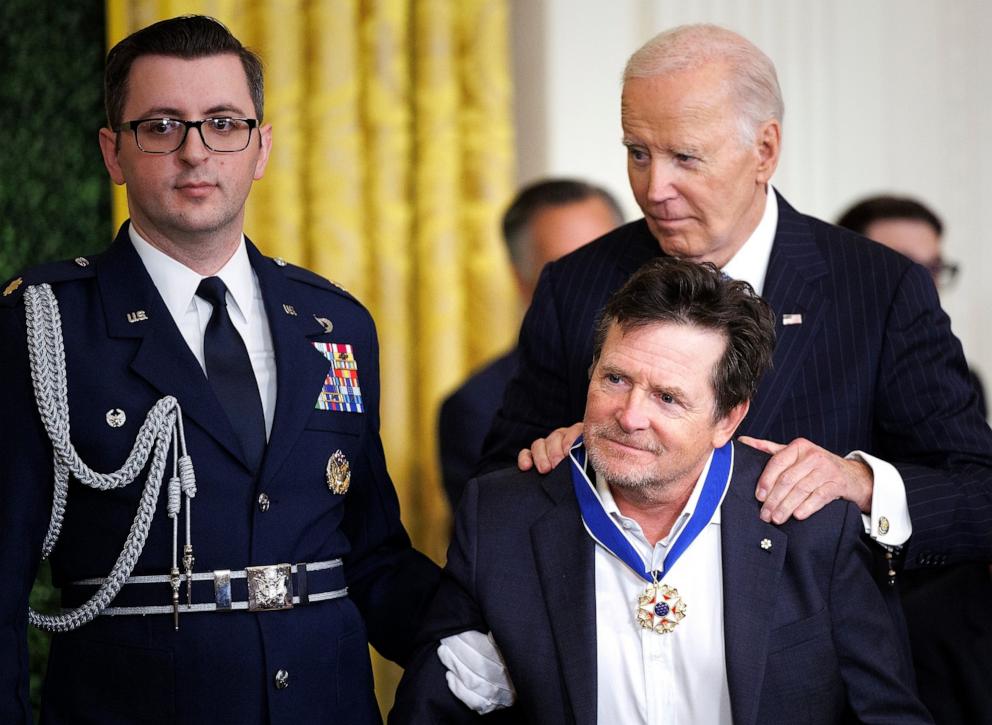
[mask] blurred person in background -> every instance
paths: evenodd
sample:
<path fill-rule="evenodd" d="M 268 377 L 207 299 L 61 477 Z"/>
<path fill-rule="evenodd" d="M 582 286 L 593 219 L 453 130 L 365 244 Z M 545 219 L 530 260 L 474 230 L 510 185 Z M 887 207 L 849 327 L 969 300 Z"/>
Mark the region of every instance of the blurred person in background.
<path fill-rule="evenodd" d="M 546 179 L 531 184 L 521 189 L 503 216 L 502 233 L 508 249 L 522 305 L 529 305 L 541 271 L 546 264 L 607 233 L 623 223 L 623 215 L 617 200 L 605 190 L 584 181 L 569 179 Z M 456 508 L 464 488 L 480 458 L 484 438 L 501 403 L 506 385 L 517 368 L 518 355 L 515 349 L 488 363 L 469 378 L 442 403 L 439 419 L 439 445 L 444 487 L 452 508 Z"/>
<path fill-rule="evenodd" d="M 838 219 L 838 225 L 852 230 L 897 251 L 926 268 L 931 275 L 938 291 L 945 291 L 955 282 L 960 269 L 958 264 L 945 260 L 942 253 L 944 228 L 942 222 L 935 212 L 917 200 L 906 197 L 880 195 L 866 198 L 854 204 Z M 987 403 L 982 382 L 977 374 L 971 369 L 972 379 L 978 393 L 982 415 L 987 417 Z"/>

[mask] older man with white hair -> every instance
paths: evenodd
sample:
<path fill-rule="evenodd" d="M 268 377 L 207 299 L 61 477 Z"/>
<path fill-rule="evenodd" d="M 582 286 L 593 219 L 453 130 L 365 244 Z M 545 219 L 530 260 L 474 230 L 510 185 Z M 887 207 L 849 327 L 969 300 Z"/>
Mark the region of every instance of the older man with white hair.
<path fill-rule="evenodd" d="M 583 415 L 594 318 L 613 291 L 646 261 L 662 255 L 715 263 L 727 276 L 750 282 L 775 310 L 777 338 L 773 371 L 764 378 L 738 431 L 745 441 L 773 455 L 755 486 L 762 520 L 776 524 L 809 517 L 837 497 L 857 504 L 878 556 L 880 585 L 889 593 L 901 567 L 923 571 L 968 561 L 988 561 L 992 546 L 992 433 L 980 413 L 962 350 L 926 270 L 886 248 L 796 211 L 769 185 L 781 151 L 783 105 L 774 65 L 757 47 L 732 31 L 709 25 L 676 27 L 652 39 L 632 56 L 624 73 L 621 115 L 631 188 L 645 216 L 546 267 L 519 337 L 521 363 L 487 440 L 485 469 L 512 462 L 520 449 L 519 465 L 546 471 L 563 457 Z M 933 594 L 938 617 L 940 600 L 956 593 L 938 589 Z"/>

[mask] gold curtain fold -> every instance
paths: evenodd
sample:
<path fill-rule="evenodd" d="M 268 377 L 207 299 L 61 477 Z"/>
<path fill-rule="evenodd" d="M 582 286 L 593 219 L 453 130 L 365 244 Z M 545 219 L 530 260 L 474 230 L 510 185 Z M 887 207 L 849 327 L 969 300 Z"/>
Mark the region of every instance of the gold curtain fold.
<path fill-rule="evenodd" d="M 514 189 L 507 0 L 107 0 L 108 44 L 156 20 L 187 13 L 214 15 L 263 58 L 266 72 L 265 121 L 273 125 L 273 150 L 265 178 L 255 184 L 248 205 L 246 232 L 266 253 L 306 266 L 341 284 L 369 307 L 378 325 L 381 351 L 382 433 L 389 468 L 401 502 L 403 519 L 417 547 L 442 562 L 451 518 L 440 486 L 437 462 L 436 418 L 439 402 L 480 363 L 511 346 L 519 317 L 515 293 L 499 231 L 499 218 Z M 381 705 L 389 707 L 398 671 L 377 660 L 376 676 Z M 125 196 L 118 190 L 114 197 L 115 221 L 126 219 Z"/>

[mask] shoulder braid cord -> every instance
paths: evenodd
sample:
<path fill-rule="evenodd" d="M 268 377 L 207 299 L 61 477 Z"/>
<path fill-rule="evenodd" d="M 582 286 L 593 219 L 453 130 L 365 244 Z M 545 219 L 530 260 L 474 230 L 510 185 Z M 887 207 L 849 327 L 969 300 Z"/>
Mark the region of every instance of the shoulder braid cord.
<path fill-rule="evenodd" d="M 151 462 L 137 511 L 123 548 L 111 571 L 90 599 L 78 607 L 56 615 L 46 615 L 29 608 L 29 620 L 35 627 L 54 632 L 66 632 L 88 623 L 102 612 L 116 596 L 132 572 L 145 544 L 158 499 L 169 448 L 173 450 L 173 470 L 168 486 L 168 515 L 173 521 L 173 591 L 178 590 L 177 531 L 182 494 L 186 495 L 186 550 L 192 561 L 189 513 L 192 499 L 196 494 L 196 483 L 191 459 L 187 453 L 180 406 L 174 396 L 163 397 L 150 409 L 138 432 L 134 446 L 121 468 L 112 473 L 98 473 L 82 462 L 70 439 L 65 352 L 58 304 L 50 284 L 28 286 L 24 293 L 28 350 L 32 380 L 39 413 L 53 448 L 54 490 L 51 518 L 42 548 L 42 558 L 46 560 L 58 540 L 67 502 L 69 475 L 84 485 L 101 490 L 121 488 L 135 481 L 151 456 Z"/>

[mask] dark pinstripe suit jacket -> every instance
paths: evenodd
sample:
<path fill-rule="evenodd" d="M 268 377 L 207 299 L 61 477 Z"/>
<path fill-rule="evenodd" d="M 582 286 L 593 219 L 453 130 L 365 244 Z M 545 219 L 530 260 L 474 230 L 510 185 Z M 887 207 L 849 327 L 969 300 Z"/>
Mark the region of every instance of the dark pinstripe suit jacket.
<path fill-rule="evenodd" d="M 763 292 L 778 317 L 774 370 L 765 376 L 739 433 L 786 442 L 802 436 L 840 455 L 860 449 L 895 464 L 905 483 L 914 532 L 905 550 L 904 567 L 911 570 L 903 598 L 925 601 L 930 612 L 934 602 L 976 600 L 970 618 L 952 615 L 937 643 L 932 623 L 917 629 L 910 609 L 910 632 L 918 670 L 939 674 L 921 683 L 921 692 L 935 713 L 953 705 L 945 721 L 992 721 L 992 690 L 981 684 L 992 678 L 992 607 L 986 562 L 992 559 L 992 432 L 982 416 L 962 350 L 926 271 L 902 256 L 850 232 L 798 213 L 779 195 L 779 221 Z M 626 225 L 546 267 L 522 327 L 519 346 L 521 361 L 484 448 L 483 471 L 513 462 L 517 451 L 552 429 L 582 420 L 592 351 L 592 321 L 607 299 L 642 263 L 662 253 L 643 220 Z M 782 326 L 783 314 L 802 314 L 801 325 Z M 943 655 L 935 664 L 934 647 Z"/>
<path fill-rule="evenodd" d="M 784 442 L 804 437 L 840 455 L 860 449 L 894 463 L 905 481 L 914 530 L 904 563 L 907 569 L 992 558 L 992 431 L 978 412 L 978 401 L 962 351 L 926 270 L 900 255 L 845 230 L 800 214 L 779 196 L 779 221 L 763 292 L 777 315 L 774 368 L 763 380 L 739 433 Z M 646 261 L 662 253 L 643 220 L 626 225 L 546 267 L 520 333 L 521 362 L 485 445 L 484 470 L 512 463 L 518 450 L 553 429 L 582 420 L 592 351 L 592 321 L 611 293 Z M 784 314 L 802 314 L 802 324 L 781 325 Z"/>

